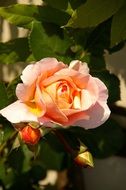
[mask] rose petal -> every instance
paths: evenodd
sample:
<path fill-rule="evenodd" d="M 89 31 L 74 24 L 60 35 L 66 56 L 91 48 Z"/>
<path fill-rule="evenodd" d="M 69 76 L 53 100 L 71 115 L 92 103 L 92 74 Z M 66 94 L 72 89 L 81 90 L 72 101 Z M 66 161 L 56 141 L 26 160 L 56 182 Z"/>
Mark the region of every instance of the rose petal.
<path fill-rule="evenodd" d="M 79 113 L 83 111 L 79 109 L 62 109 L 62 111 L 66 116 L 70 116 L 76 113 Z"/>
<path fill-rule="evenodd" d="M 110 110 L 107 105 L 106 103 L 101 103 L 103 104 L 97 103 L 87 111 L 86 112 L 87 115 L 89 115 L 89 119 L 87 120 L 84 119 L 77 121 L 72 125 L 77 126 L 78 126 L 82 127 L 86 129 L 89 129 L 97 127 L 101 125 L 109 118 L 110 114 Z M 77 117 L 76 119 L 78 119 Z"/>
<path fill-rule="evenodd" d="M 43 81 L 43 86 L 45 87 L 51 85 L 51 84 L 56 82 L 59 81 L 65 81 L 69 83 L 67 84 L 71 84 L 70 85 L 73 89 L 78 90 L 77 86 L 74 84 L 72 79 L 68 76 L 64 76 L 56 75 L 54 74 L 53 76 L 49 77 Z"/>
<path fill-rule="evenodd" d="M 100 101 L 107 102 L 108 96 L 108 90 L 104 83 L 100 80 L 98 78 L 94 78 L 96 83 L 97 83 L 97 84 L 99 91 L 99 96 L 98 101 Z"/>
<path fill-rule="evenodd" d="M 92 102 L 93 106 L 97 101 L 99 97 L 99 88 L 96 82 L 92 76 L 90 74 L 90 76 L 85 88 L 89 93 L 91 97 Z"/>
<path fill-rule="evenodd" d="M 86 121 L 87 120 L 89 119 L 89 116 L 86 112 L 82 111 L 84 112 L 81 111 L 80 113 L 80 111 L 76 113 L 68 116 L 68 120 L 69 118 L 68 122 L 64 123 L 64 126 L 70 126 L 71 125 L 76 126 L 76 121 L 78 120 L 82 120 L 82 119 Z"/>
<path fill-rule="evenodd" d="M 0 109 L 0 114 L 1 114 L 5 117 L 12 123 L 28 122 L 34 121 L 32 122 L 37 122 L 37 117 L 30 112 L 29 111 L 26 105 L 18 100 L 18 101 L 15 102 L 11 104 L 5 108 L 1 110 Z"/>
<path fill-rule="evenodd" d="M 35 64 L 28 65 L 23 71 L 21 77 L 22 80 L 24 84 L 29 85 L 31 85 L 37 78 L 41 73 L 47 72 L 47 76 L 51 76 L 52 75 L 59 70 L 67 66 L 61 62 L 59 62 L 54 58 L 45 58 L 41 60 Z"/>
<path fill-rule="evenodd" d="M 30 111 L 38 117 L 43 116 L 45 114 L 46 110 L 46 106 L 43 100 L 41 92 L 38 86 L 36 88 L 34 99 L 30 101 L 26 102 L 25 102 L 28 107 Z"/>
<path fill-rule="evenodd" d="M 92 96 L 91 96 L 89 91 L 84 89 L 84 90 L 81 91 L 81 108 L 83 111 L 88 109 L 92 106 L 94 102 L 92 100 Z"/>
<path fill-rule="evenodd" d="M 85 62 L 82 63 L 82 62 L 78 60 L 73 60 L 75 61 L 71 61 L 69 67 L 70 68 L 75 70 L 85 75 L 88 75 L 89 73 L 89 69 L 87 63 Z"/>
<path fill-rule="evenodd" d="M 22 83 L 19 83 L 16 88 L 16 96 L 17 96 L 19 100 L 26 101 L 32 100 L 34 97 L 35 90 L 35 86 L 34 82 L 31 86 L 27 86 Z"/>
<path fill-rule="evenodd" d="M 60 82 L 54 82 L 56 83 L 51 83 L 53 84 L 49 85 L 44 89 L 46 89 L 46 93 L 47 91 L 48 93 L 51 97 L 53 100 L 54 101 L 56 101 L 56 93 L 57 87 L 59 83 Z"/>
<path fill-rule="evenodd" d="M 87 85 L 89 78 L 90 75 L 89 74 L 87 75 L 82 74 L 77 71 L 73 69 L 68 68 L 62 69 L 54 74 L 57 76 L 62 76 L 63 77 L 68 76 L 73 80 L 73 84 L 74 83 L 81 89 L 85 88 Z"/>
<path fill-rule="evenodd" d="M 45 117 L 47 114 L 48 119 L 49 117 L 51 121 L 52 119 L 53 121 L 58 123 L 58 122 L 60 123 L 69 121 L 68 120 L 68 119 L 62 111 L 58 108 L 56 104 L 52 99 L 48 93 L 44 90 L 42 90 L 42 96 L 46 105 L 46 113 Z"/>

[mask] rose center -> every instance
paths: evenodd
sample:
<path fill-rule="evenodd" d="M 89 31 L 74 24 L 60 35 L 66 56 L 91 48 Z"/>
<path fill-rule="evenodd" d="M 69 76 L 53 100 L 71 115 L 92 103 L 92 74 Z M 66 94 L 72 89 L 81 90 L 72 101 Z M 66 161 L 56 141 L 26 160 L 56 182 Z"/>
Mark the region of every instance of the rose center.
<path fill-rule="evenodd" d="M 62 109 L 69 108 L 70 108 L 71 104 L 71 100 L 72 102 L 71 97 L 71 89 L 69 85 L 66 81 L 61 81 L 63 82 L 60 82 L 57 89 L 57 93 L 56 97 L 58 106 Z"/>

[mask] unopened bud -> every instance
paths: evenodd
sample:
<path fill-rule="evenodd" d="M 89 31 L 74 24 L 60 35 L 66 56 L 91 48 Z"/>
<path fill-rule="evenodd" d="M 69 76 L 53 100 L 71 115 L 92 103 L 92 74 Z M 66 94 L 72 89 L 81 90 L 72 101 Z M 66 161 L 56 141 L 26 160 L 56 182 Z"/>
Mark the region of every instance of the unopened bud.
<path fill-rule="evenodd" d="M 93 167 L 94 166 L 93 161 L 93 159 L 91 153 L 89 151 L 85 151 L 85 152 L 79 154 L 75 157 L 74 161 L 79 165 L 85 167 Z"/>
<path fill-rule="evenodd" d="M 41 135 L 40 129 L 38 128 L 33 128 L 29 125 L 28 125 L 24 127 L 22 127 L 24 128 L 19 131 L 19 134 L 21 138 L 26 144 L 30 144 L 33 145 L 37 144 L 40 139 Z"/>

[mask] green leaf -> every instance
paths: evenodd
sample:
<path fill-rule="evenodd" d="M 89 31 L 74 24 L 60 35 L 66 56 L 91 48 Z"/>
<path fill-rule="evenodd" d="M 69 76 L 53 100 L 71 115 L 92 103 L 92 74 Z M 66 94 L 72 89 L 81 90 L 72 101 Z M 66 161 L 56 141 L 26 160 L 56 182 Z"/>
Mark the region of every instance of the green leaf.
<path fill-rule="evenodd" d="M 12 5 L 7 7 L 0 7 L 0 16 L 1 16 L 6 19 L 11 23 L 15 25 L 25 27 L 27 28 L 30 22 L 31 23 L 34 19 L 34 15 L 38 14 L 38 10 L 37 6 L 33 5 L 28 5 L 18 4 L 14 4 L 16 5 Z"/>
<path fill-rule="evenodd" d="M 122 148 L 124 144 L 124 136 L 122 128 L 119 125 L 116 121 L 110 119 L 103 125 L 99 127 L 94 129 L 86 130 L 83 129 L 78 127 L 72 128 L 69 130 L 74 131 L 74 132 L 81 141 L 87 146 L 89 150 L 93 155 L 94 156 L 98 158 L 103 158 L 114 155 L 119 152 Z"/>
<path fill-rule="evenodd" d="M 79 28 L 83 28 L 96 26 L 109 18 L 118 11 L 118 10 L 122 5 L 124 1 L 125 0 L 119 0 L 121 1 L 115 0 L 104 0 L 106 1 L 100 0 L 89 0 L 83 5 L 82 5 L 73 12 L 72 17 L 68 22 L 66 26 L 68 27 Z"/>
<path fill-rule="evenodd" d="M 87 0 L 69 0 L 70 3 L 72 8 L 75 9 L 77 9 L 80 5 L 85 3 Z"/>
<path fill-rule="evenodd" d="M 124 4 L 114 16 L 112 21 L 111 32 L 111 47 L 118 44 L 122 41 L 126 39 L 126 21 L 125 23 L 126 17 L 126 4 Z"/>
<path fill-rule="evenodd" d="M 48 42 L 49 39 L 44 29 L 41 24 L 42 23 L 37 22 L 33 22 L 32 30 L 31 30 L 29 38 L 29 43 L 33 54 L 36 59 L 36 60 L 40 60 L 42 58 L 50 56 L 51 57 L 55 56 L 55 54 L 50 46 L 50 42 Z"/>
<path fill-rule="evenodd" d="M 53 149 L 52 148 L 48 143 L 47 141 L 43 139 L 40 143 L 40 151 L 38 155 L 38 156 L 35 161 L 36 163 L 41 165 L 43 168 L 48 169 L 60 170 L 64 168 L 65 166 L 66 168 L 67 163 L 66 156 L 68 156 L 64 153 L 66 152 L 58 152 Z"/>
<path fill-rule="evenodd" d="M 3 82 L 0 82 L 0 109 L 1 109 L 8 105 L 9 101 L 8 99 L 7 92 L 5 85 Z"/>
<path fill-rule="evenodd" d="M 33 54 L 36 59 L 39 60 L 42 58 L 47 57 L 57 57 L 57 55 L 64 55 L 68 48 L 69 48 L 70 44 L 70 43 L 69 39 L 63 39 L 65 38 L 63 32 L 61 31 L 63 30 L 58 28 L 54 25 L 43 25 L 39 22 L 33 22 L 32 30 L 31 30 L 29 38 L 29 43 Z"/>
<path fill-rule="evenodd" d="M 0 144 L 2 147 L 2 144 L 7 142 L 13 134 L 15 131 L 10 122 L 5 119 L 4 117 L 0 117 L 0 124 L 2 127 L 0 129 Z"/>
<path fill-rule="evenodd" d="M 44 0 L 44 2 L 53 7 L 59 9 L 65 9 L 66 10 L 68 6 L 68 0 L 58 1 L 60 0 Z"/>
<path fill-rule="evenodd" d="M 54 8 L 49 6 L 41 6 L 43 7 L 38 6 L 39 14 L 39 15 L 37 18 L 36 16 L 36 20 L 44 22 L 52 23 L 62 26 L 66 24 L 70 18 L 70 16 L 67 12 L 60 10 Z"/>
<path fill-rule="evenodd" d="M 1 183 L 1 180 L 4 185 L 5 190 L 6 189 L 10 189 L 8 188 L 12 185 L 14 178 L 14 173 L 12 169 L 11 168 L 7 168 L 6 164 L 5 163 L 5 159 L 3 158 L 1 159 L 0 160 L 0 181 Z"/>
<path fill-rule="evenodd" d="M 62 26 L 66 24 L 70 18 L 70 15 L 64 11 L 56 9 L 52 7 L 46 6 L 26 5 L 20 4 L 16 4 L 6 7 L 1 7 L 0 10 L 0 16 L 1 16 L 7 20 L 9 22 L 17 26 L 23 27 L 26 28 L 31 28 L 31 25 L 32 21 L 43 21 L 57 24 Z"/>
<path fill-rule="evenodd" d="M 11 64 L 15 63 L 19 61 L 26 61 L 26 60 L 30 54 L 29 46 L 28 43 L 28 39 L 26 38 L 19 38 L 15 39 L 5 43 L 0 43 L 0 62 L 6 64 Z"/>
<path fill-rule="evenodd" d="M 111 18 L 106 21 L 105 21 L 97 26 L 96 28 L 91 31 L 89 36 L 88 37 L 87 42 L 85 46 L 85 49 L 89 52 L 91 52 L 93 56 L 103 56 L 104 52 L 104 50 L 109 48 L 110 44 L 110 39 L 111 23 L 112 19 Z"/>
<path fill-rule="evenodd" d="M 31 160 L 33 157 L 33 153 L 28 149 L 27 144 L 26 146 L 25 144 L 21 146 L 17 149 L 13 149 L 11 153 L 9 154 L 8 159 L 8 163 L 16 172 L 20 173 L 24 173 L 30 170 L 31 168 Z M 16 161 L 15 163 L 15 159 L 16 157 Z"/>
<path fill-rule="evenodd" d="M 48 4 L 48 5 L 57 9 L 66 10 L 69 6 L 69 2 L 71 6 L 74 10 L 75 9 L 82 4 L 86 2 L 86 0 L 61 0 L 63 1 L 55 0 L 44 0 L 44 2 Z"/>

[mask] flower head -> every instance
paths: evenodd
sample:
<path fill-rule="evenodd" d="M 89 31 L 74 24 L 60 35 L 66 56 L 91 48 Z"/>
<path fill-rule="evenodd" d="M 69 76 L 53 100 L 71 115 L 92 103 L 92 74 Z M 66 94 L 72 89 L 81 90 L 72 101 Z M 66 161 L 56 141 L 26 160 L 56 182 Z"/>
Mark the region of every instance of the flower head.
<path fill-rule="evenodd" d="M 47 124 L 53 127 L 53 124 L 57 124 L 64 127 L 70 126 L 79 126 L 87 129 L 96 127 L 104 123 L 108 118 L 110 114 L 110 111 L 107 105 L 108 91 L 105 85 L 102 81 L 97 78 L 93 77 L 89 74 L 89 69 L 86 63 L 76 60 L 71 62 L 69 66 L 68 66 L 61 62 L 59 62 L 54 58 L 46 58 L 39 61 L 34 64 L 28 65 L 23 71 L 21 77 L 23 83 L 18 84 L 16 89 L 16 93 L 18 100 L 0 111 L 1 114 L 8 119 L 11 123 L 30 122 L 37 122 L 43 125 Z"/>

